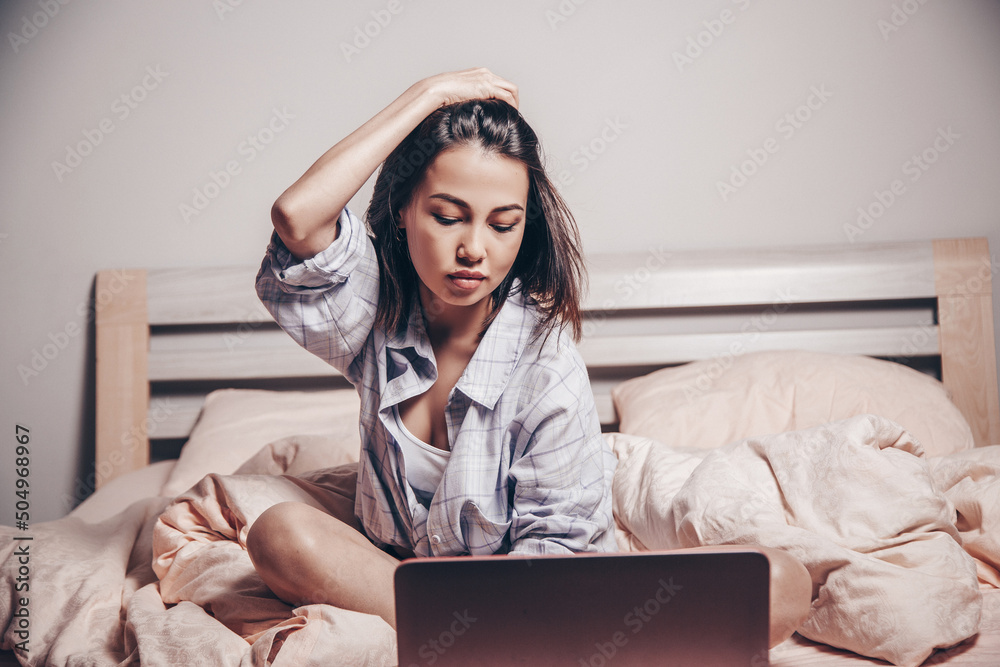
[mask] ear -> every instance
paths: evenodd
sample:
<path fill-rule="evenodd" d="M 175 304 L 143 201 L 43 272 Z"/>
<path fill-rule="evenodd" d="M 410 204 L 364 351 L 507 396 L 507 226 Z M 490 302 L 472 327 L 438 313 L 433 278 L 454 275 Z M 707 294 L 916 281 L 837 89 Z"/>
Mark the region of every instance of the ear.
<path fill-rule="evenodd" d="M 395 212 L 394 218 L 394 222 L 398 230 L 399 229 L 406 229 L 406 221 L 409 215 L 410 203 Z"/>

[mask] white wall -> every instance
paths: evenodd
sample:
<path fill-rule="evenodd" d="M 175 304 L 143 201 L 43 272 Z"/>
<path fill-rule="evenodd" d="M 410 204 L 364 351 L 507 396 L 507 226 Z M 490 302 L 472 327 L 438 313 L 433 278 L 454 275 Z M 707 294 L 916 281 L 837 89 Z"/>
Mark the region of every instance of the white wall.
<path fill-rule="evenodd" d="M 269 234 L 269 203 L 323 151 L 380 109 L 418 77 L 483 64 L 520 85 L 522 111 L 539 133 L 590 251 L 815 243 L 988 235 L 995 256 L 1000 252 L 1000 3 L 984 0 L 942 1 L 894 0 L 631 2 L 552 0 L 468 3 L 455 0 L 370 0 L 349 3 L 249 0 L 193 0 L 164 2 L 15 0 L 0 8 L 1 199 L 2 343 L 0 454 L 0 523 L 13 523 L 13 448 L 16 423 L 31 428 L 32 520 L 56 519 L 72 507 L 77 482 L 91 471 L 93 448 L 93 347 L 87 310 L 97 269 L 259 263 Z M 231 160 L 239 170 L 199 214 L 186 221 L 179 210 Z M 845 228 L 897 178 L 902 194 L 859 235 Z M 723 197 L 718 187 L 740 163 L 768 148 L 775 152 L 738 188 Z M 938 132 L 952 133 L 949 146 L 926 171 L 912 171 L 911 156 L 933 148 Z M 266 133 L 276 111 L 289 117 L 262 151 L 249 150 L 246 137 Z M 390 21 L 349 59 L 342 48 L 367 28 L 376 33 L 372 11 Z M 67 173 L 53 169 L 80 142 L 97 144 Z M 797 111 L 805 120 L 796 128 L 780 120 Z M 580 149 L 590 144 L 602 152 L 590 159 Z M 369 187 L 352 204 L 363 211 Z"/>

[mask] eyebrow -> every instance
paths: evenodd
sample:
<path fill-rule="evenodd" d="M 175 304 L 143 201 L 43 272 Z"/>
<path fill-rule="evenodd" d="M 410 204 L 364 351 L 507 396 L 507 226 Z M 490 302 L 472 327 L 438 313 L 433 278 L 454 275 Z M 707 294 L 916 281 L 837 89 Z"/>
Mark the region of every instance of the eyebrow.
<path fill-rule="evenodd" d="M 447 201 L 467 210 L 471 209 L 468 203 L 457 197 L 444 193 L 437 193 L 435 194 L 429 195 L 429 198 L 441 199 L 442 200 Z M 497 207 L 492 209 L 491 213 L 504 212 L 504 211 L 517 210 L 523 211 L 524 210 L 523 206 L 515 203 Z"/>

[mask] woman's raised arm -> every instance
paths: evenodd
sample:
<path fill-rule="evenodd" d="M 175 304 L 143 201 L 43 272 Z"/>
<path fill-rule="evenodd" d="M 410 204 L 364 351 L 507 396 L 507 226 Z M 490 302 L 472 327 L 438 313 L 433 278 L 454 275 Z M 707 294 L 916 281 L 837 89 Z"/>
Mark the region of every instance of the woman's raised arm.
<path fill-rule="evenodd" d="M 271 213 L 272 221 L 278 235 L 292 254 L 300 259 L 312 257 L 326 248 L 338 237 L 337 220 L 342 210 L 394 148 L 428 115 L 441 106 L 466 100 L 494 98 L 504 100 L 516 108 L 518 101 L 516 86 L 484 68 L 466 70 L 436 75 L 415 83 L 388 106 L 321 156 L 312 166 L 275 201 Z"/>

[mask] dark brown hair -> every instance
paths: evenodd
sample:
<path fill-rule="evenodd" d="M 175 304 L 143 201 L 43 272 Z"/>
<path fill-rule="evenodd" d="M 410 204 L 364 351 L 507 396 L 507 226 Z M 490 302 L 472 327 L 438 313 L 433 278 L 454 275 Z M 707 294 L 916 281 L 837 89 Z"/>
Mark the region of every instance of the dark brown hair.
<path fill-rule="evenodd" d="M 524 232 L 519 252 L 507 277 L 492 293 L 492 309 L 483 330 L 500 310 L 518 278 L 521 291 L 535 300 L 542 315 L 541 330 L 550 330 L 557 325 L 570 327 L 575 340 L 579 340 L 581 332 L 580 300 L 586 277 L 581 254 L 579 233 L 572 214 L 545 174 L 537 136 L 517 110 L 501 100 L 467 100 L 442 107 L 433 112 L 410 133 L 385 160 L 377 177 L 372 198 L 365 217 L 378 256 L 380 275 L 376 325 L 395 332 L 408 317 L 416 291 L 408 286 L 416 285 L 418 279 L 409 256 L 406 239 L 397 234 L 398 215 L 409 204 L 429 165 L 441 151 L 460 146 L 472 146 L 519 161 L 527 168 L 529 187 Z"/>

